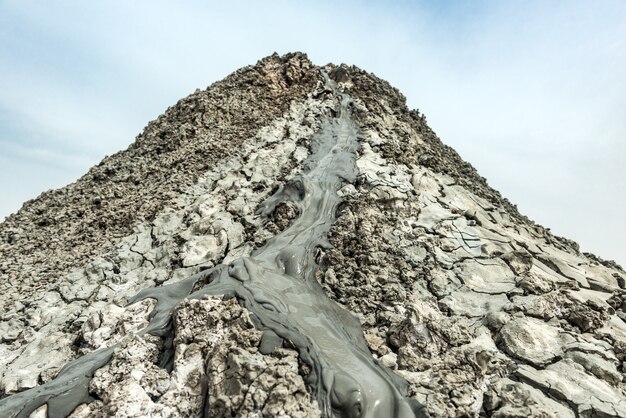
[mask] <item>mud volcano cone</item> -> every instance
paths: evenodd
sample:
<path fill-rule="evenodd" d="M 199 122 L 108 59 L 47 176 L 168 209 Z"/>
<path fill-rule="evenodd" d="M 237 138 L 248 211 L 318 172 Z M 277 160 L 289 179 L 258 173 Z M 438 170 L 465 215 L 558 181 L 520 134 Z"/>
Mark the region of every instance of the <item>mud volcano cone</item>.
<path fill-rule="evenodd" d="M 0 225 L 0 417 L 142 417 L 309 417 L 626 416 L 624 369 L 626 362 L 626 272 L 616 264 L 580 251 L 576 243 L 557 236 L 525 217 L 436 136 L 419 112 L 409 110 L 401 93 L 382 80 L 356 67 L 312 64 L 303 53 L 269 56 L 178 102 L 145 128 L 129 148 L 105 159 L 75 183 L 40 195 Z"/>

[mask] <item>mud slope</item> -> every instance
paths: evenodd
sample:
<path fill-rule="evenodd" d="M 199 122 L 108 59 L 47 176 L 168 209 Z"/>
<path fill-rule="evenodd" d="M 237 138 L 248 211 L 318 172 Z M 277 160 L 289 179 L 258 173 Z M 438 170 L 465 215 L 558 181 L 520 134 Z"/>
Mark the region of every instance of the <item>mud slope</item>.
<path fill-rule="evenodd" d="M 616 264 L 579 251 L 576 243 L 556 236 L 523 216 L 450 148 L 442 144 L 418 112 L 407 109 L 404 97 L 387 83 L 355 67 L 329 65 L 317 68 L 301 53 L 267 57 L 186 98 L 150 124 L 128 149 L 106 159 L 75 183 L 31 201 L 0 225 L 0 416 L 68 417 L 107 416 L 311 417 L 510 416 L 626 416 L 624 369 L 626 362 L 626 273 Z"/>

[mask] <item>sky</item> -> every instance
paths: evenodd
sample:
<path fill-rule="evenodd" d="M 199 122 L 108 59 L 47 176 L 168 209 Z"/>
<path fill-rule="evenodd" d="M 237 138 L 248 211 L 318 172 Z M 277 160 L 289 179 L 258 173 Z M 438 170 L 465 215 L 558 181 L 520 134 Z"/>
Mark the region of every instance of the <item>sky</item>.
<path fill-rule="evenodd" d="M 108 2 L 0 0 L 0 220 L 20 208 L 22 203 L 44 191 L 73 182 L 104 157 L 127 147 L 144 126 L 181 98 L 273 52 L 304 51 L 318 66 L 329 62 L 354 64 L 377 75 L 402 90 L 411 108 L 419 108 L 437 134 L 526 215 L 560 235 L 576 240 L 582 248 L 626 266 L 626 129 L 626 2 L 621 0 L 459 1 L 220 1 L 209 1 L 113 0 Z"/>

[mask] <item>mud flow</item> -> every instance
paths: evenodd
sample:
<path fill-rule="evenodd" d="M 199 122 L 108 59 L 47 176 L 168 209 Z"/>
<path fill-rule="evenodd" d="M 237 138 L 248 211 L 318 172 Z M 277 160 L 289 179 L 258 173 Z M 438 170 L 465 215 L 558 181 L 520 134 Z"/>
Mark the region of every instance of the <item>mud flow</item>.
<path fill-rule="evenodd" d="M 143 290 L 129 302 L 134 303 L 147 298 L 155 298 L 158 302 L 151 316 L 150 325 L 141 332 L 170 338 L 172 312 L 184 298 L 201 298 L 205 295 L 220 295 L 237 298 L 253 315 L 256 325 L 265 332 L 260 349 L 267 354 L 287 340 L 297 348 L 301 359 L 311 367 L 308 379 L 313 388 L 323 415 L 327 417 L 382 417 L 405 418 L 422 415 L 421 406 L 405 397 L 407 388 L 406 382 L 375 360 L 369 350 L 357 318 L 327 297 L 315 276 L 318 267 L 315 260 L 316 249 L 329 247 L 326 236 L 335 219 L 336 210 L 341 201 L 337 191 L 347 182 L 354 182 L 356 178 L 357 127 L 350 116 L 351 98 L 338 92 L 334 82 L 326 77 L 326 87 L 337 95 L 340 101 L 334 116 L 323 121 L 322 129 L 312 138 L 311 153 L 305 162 L 303 173 L 291 179 L 259 207 L 259 216 L 270 216 L 280 204 L 288 201 L 298 208 L 299 215 L 288 228 L 272 238 L 262 247 L 228 265 L 222 265 L 170 285 Z M 68 364 L 53 381 L 7 398 L 0 402 L 0 416 L 26 417 L 42 404 L 48 403 L 49 417 L 65 417 L 78 405 L 91 400 L 86 389 L 93 373 L 108 362 L 113 351 L 114 347 L 86 355 Z"/>

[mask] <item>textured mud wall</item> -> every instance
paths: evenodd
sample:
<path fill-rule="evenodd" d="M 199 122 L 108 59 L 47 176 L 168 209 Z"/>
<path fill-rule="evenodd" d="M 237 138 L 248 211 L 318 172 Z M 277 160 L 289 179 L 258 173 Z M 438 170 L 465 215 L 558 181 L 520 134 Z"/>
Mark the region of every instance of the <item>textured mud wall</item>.
<path fill-rule="evenodd" d="M 2 282 L 0 330 L 0 409 L 43 392 L 66 362 L 111 347 L 111 359 L 83 385 L 92 402 L 79 405 L 71 416 L 313 416 L 322 414 L 308 378 L 312 371 L 291 342 L 254 329 L 254 316 L 234 299 L 224 301 L 213 296 L 184 301 L 172 312 L 171 339 L 140 334 L 156 304 L 153 298 L 129 306 L 125 304 L 142 289 L 176 283 L 191 275 L 248 255 L 291 226 L 301 210 L 285 199 L 264 217 L 256 213 L 263 201 L 302 172 L 323 119 L 337 115 L 336 97 L 326 90 L 321 71 L 300 54 L 270 57 L 183 101 L 152 124 L 131 148 L 106 160 L 74 185 L 36 200 L 0 226 Z M 358 316 L 372 356 L 409 384 L 409 395 L 436 416 L 626 416 L 624 373 L 626 358 L 626 273 L 617 265 L 579 252 L 575 243 L 554 236 L 522 215 L 430 130 L 421 114 L 408 110 L 400 93 L 383 81 L 355 67 L 327 66 L 326 70 L 354 100 L 353 119 L 360 130 L 356 180 L 337 191 L 342 201 L 325 245 L 316 247 L 317 279 L 329 297 Z M 159 128 L 170 133 L 171 147 L 160 160 L 156 148 L 168 146 L 167 136 L 158 137 Z M 92 198 L 120 187 L 120 200 Z M 102 229 L 80 221 L 78 214 L 110 225 Z M 54 410 L 42 402 L 32 416 L 44 416 Z M 137 182 L 110 180 L 135 173 Z"/>

